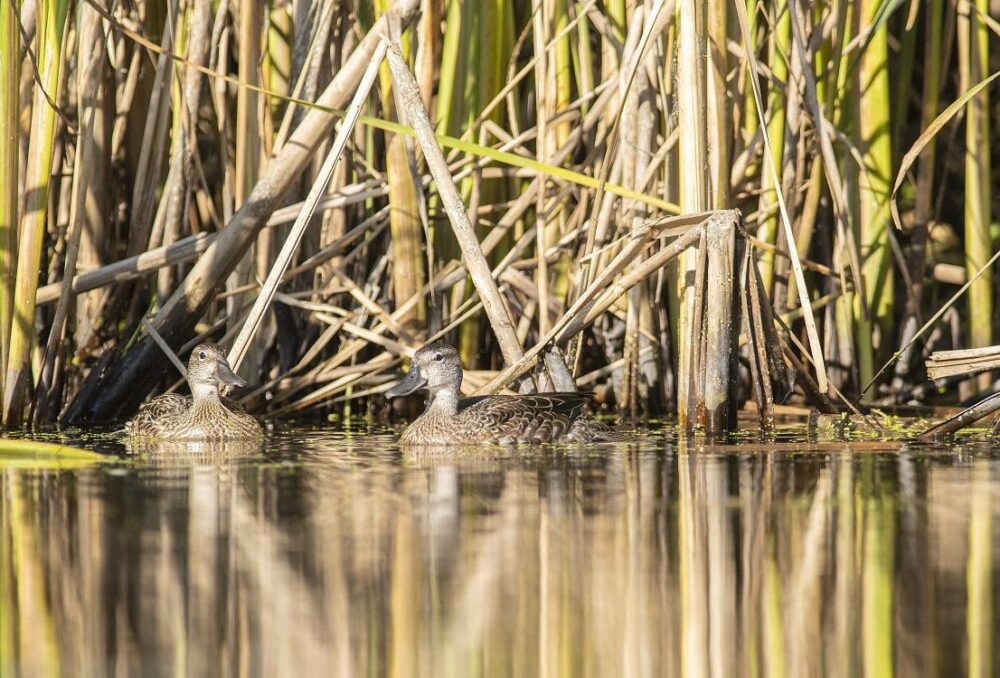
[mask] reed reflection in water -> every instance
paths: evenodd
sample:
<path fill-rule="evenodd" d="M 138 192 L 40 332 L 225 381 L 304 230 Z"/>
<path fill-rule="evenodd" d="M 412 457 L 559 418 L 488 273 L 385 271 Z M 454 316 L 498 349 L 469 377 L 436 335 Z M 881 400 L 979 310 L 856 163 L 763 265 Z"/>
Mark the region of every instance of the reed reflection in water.
<path fill-rule="evenodd" d="M 223 459 L 150 458 L 135 464 L 77 470 L 4 469 L 0 491 L 0 672 L 4 675 L 412 675 L 629 676 L 988 675 L 997 668 L 994 571 L 997 563 L 998 462 L 983 450 L 881 454 L 762 452 L 712 454 L 659 439 L 632 446 L 536 450 L 505 458 L 403 457 L 384 436 L 354 437 L 298 433 L 271 442 L 278 455 Z"/>

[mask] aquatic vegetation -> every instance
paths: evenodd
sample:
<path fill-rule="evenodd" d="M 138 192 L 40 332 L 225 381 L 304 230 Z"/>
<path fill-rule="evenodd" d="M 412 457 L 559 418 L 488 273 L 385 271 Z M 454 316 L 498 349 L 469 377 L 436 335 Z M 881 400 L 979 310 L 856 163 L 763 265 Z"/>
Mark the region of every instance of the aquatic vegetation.
<path fill-rule="evenodd" d="M 702 420 L 703 354 L 717 343 L 699 334 L 734 294 L 751 294 L 763 320 L 740 319 L 751 365 L 778 368 L 748 381 L 721 374 L 740 397 L 780 403 L 788 385 L 793 403 L 826 413 L 955 401 L 989 385 L 989 376 L 953 375 L 943 393 L 928 384 L 922 358 L 933 348 L 981 348 L 993 342 L 996 238 L 990 230 L 996 125 L 990 123 L 992 30 L 986 2 L 705 2 L 380 0 L 374 3 L 248 3 L 40 0 L 0 7 L 0 228 L 0 415 L 5 424 L 122 421 L 176 380 L 152 333 L 179 354 L 208 339 L 233 346 L 234 366 L 253 388 L 240 399 L 249 412 L 269 416 L 370 412 L 412 350 L 437 337 L 454 343 L 469 371 L 469 391 L 536 390 L 566 375 L 628 420 L 674 413 L 683 425 Z M 707 211 L 739 209 L 739 244 L 750 257 L 702 294 L 701 250 Z M 757 352 L 762 337 L 770 335 L 771 355 Z M 782 385 L 776 372 L 788 369 L 796 383 Z"/>

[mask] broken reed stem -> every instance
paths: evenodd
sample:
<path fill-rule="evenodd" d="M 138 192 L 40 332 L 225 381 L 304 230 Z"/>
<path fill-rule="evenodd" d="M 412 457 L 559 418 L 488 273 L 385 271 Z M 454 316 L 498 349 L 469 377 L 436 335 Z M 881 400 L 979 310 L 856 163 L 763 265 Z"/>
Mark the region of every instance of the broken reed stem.
<path fill-rule="evenodd" d="M 734 280 L 736 276 L 738 211 L 727 217 L 721 217 L 711 220 L 705 228 L 708 257 L 706 292 L 710 298 L 705 314 L 706 348 L 704 386 L 705 428 L 708 435 L 716 435 L 735 429 L 736 419 L 736 400 L 731 397 L 734 393 L 731 381 L 735 378 L 738 336 L 738 307 L 734 302 Z"/>
<path fill-rule="evenodd" d="M 232 347 L 230 354 L 230 364 L 235 372 L 249 349 L 250 342 L 260 323 L 302 237 L 329 182 L 334 170 L 353 131 L 361 110 L 378 74 L 379 67 L 386 53 L 386 44 L 384 40 L 376 46 L 367 69 L 364 73 L 345 116 L 339 127 L 332 148 L 327 156 L 294 224 L 281 249 Z"/>
<path fill-rule="evenodd" d="M 392 71 L 394 84 L 398 89 L 402 104 L 406 109 L 406 116 L 414 129 L 459 245 L 470 276 L 483 303 L 485 311 L 498 341 L 506 364 L 514 364 L 522 357 L 522 351 L 509 312 L 492 278 L 490 270 L 463 203 L 446 164 L 442 151 L 436 140 L 416 82 L 396 44 L 388 48 L 387 57 Z"/>

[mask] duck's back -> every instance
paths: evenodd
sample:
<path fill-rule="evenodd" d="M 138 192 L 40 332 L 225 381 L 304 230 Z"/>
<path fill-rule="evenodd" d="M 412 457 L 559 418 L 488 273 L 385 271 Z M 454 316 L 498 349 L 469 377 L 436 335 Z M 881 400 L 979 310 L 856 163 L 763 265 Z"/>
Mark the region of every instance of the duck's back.
<path fill-rule="evenodd" d="M 588 394 L 573 392 L 558 392 L 541 394 L 481 396 L 461 399 L 456 416 L 436 415 L 430 412 L 417 419 L 403 434 L 402 442 L 412 444 L 474 444 L 491 443 L 498 444 L 564 442 L 587 442 L 601 439 L 602 434 L 611 430 L 590 417 L 591 398 Z"/>
<path fill-rule="evenodd" d="M 144 437 L 183 440 L 245 438 L 255 438 L 263 435 L 260 426 L 252 416 L 246 414 L 243 407 L 225 397 L 208 405 L 195 406 L 191 397 L 174 394 L 164 394 L 141 406 L 136 416 L 125 425 L 126 434 L 135 437 Z"/>

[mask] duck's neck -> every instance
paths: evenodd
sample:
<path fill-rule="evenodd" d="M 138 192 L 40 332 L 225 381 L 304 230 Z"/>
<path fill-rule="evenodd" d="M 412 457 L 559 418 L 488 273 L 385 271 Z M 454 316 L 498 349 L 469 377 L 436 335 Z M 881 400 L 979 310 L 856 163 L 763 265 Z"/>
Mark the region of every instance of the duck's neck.
<path fill-rule="evenodd" d="M 194 406 L 209 404 L 214 404 L 219 402 L 219 395 L 218 386 L 213 383 L 196 383 L 191 385 L 192 398 Z"/>
<path fill-rule="evenodd" d="M 445 414 L 451 416 L 457 414 L 460 397 L 459 385 L 453 386 L 443 387 L 431 393 L 426 412 L 428 413 Z"/>

